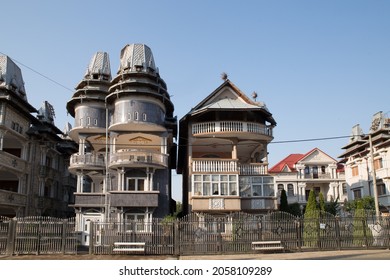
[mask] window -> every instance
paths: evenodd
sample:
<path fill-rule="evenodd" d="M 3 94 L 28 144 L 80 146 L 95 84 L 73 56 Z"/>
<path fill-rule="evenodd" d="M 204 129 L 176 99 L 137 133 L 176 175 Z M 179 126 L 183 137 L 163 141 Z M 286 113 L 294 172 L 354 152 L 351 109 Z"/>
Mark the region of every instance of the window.
<path fill-rule="evenodd" d="M 359 174 L 358 166 L 353 166 L 352 169 L 352 176 L 358 176 Z"/>
<path fill-rule="evenodd" d="M 377 158 L 379 159 L 375 159 L 374 162 L 374 166 L 375 170 L 382 169 L 383 167 L 383 159 L 381 158 Z"/>
<path fill-rule="evenodd" d="M 345 183 L 343 183 L 342 187 L 342 191 L 343 195 L 347 194 L 347 184 Z"/>
<path fill-rule="evenodd" d="M 143 117 L 143 121 L 147 121 L 147 117 L 146 113 L 143 113 L 142 116 Z"/>
<path fill-rule="evenodd" d="M 237 175 L 193 175 L 193 195 L 213 196 L 222 195 L 222 196 L 237 195 L 238 191 L 237 190 Z"/>
<path fill-rule="evenodd" d="M 91 124 L 91 120 L 90 117 L 87 117 L 87 125 L 89 126 Z"/>
<path fill-rule="evenodd" d="M 382 182 L 381 182 L 377 184 L 377 194 L 380 195 L 386 195 L 386 187 L 384 183 Z"/>
<path fill-rule="evenodd" d="M 294 196 L 294 188 L 293 184 L 288 184 L 287 187 L 287 195 L 290 197 Z"/>
<path fill-rule="evenodd" d="M 144 191 L 145 179 L 146 178 L 129 178 L 127 179 L 127 183 L 126 190 L 129 191 Z"/>
<path fill-rule="evenodd" d="M 145 215 L 144 213 L 126 213 L 125 216 L 125 225 L 126 231 L 131 232 L 142 232 L 146 230 L 146 226 Z"/>
<path fill-rule="evenodd" d="M 139 116 L 137 111 L 136 113 L 135 111 L 134 116 L 134 120 L 136 120 L 137 121 Z"/>
<path fill-rule="evenodd" d="M 353 191 L 353 195 L 355 200 L 358 199 L 362 198 L 362 192 L 361 188 L 357 188 L 359 189 L 354 189 Z"/>
<path fill-rule="evenodd" d="M 240 196 L 244 197 L 259 196 L 274 196 L 274 186 L 273 177 L 240 177 Z"/>
<path fill-rule="evenodd" d="M 326 173 L 326 167 L 325 166 L 321 166 L 321 173 L 324 174 Z"/>
<path fill-rule="evenodd" d="M 96 127 L 98 123 L 97 119 L 94 119 L 94 124 Z"/>

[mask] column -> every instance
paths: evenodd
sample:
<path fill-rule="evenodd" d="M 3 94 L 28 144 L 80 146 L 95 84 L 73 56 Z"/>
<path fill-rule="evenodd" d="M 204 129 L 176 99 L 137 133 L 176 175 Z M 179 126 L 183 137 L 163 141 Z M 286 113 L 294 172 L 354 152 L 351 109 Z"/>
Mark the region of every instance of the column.
<path fill-rule="evenodd" d="M 237 142 L 235 141 L 233 142 L 232 143 L 232 158 L 233 160 L 237 159 Z"/>
<path fill-rule="evenodd" d="M 79 141 L 79 155 L 84 155 L 85 153 L 85 138 L 84 136 L 80 136 Z"/>
<path fill-rule="evenodd" d="M 164 154 L 168 154 L 167 147 L 167 138 L 165 135 L 161 137 L 161 153 Z"/>
<path fill-rule="evenodd" d="M 81 173 L 77 173 L 77 188 L 76 192 L 78 193 L 82 193 L 83 191 L 83 174 Z"/>
<path fill-rule="evenodd" d="M 0 129 L 0 151 L 4 150 L 3 149 L 4 143 L 4 139 L 7 132 L 6 130 Z"/>

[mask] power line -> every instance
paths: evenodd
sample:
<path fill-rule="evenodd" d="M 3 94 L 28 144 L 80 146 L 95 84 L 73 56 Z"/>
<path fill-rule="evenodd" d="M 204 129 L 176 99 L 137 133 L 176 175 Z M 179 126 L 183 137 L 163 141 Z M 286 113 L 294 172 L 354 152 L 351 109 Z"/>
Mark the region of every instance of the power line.
<path fill-rule="evenodd" d="M 349 138 L 352 136 L 335 136 L 337 137 L 333 137 L 315 138 L 303 139 L 293 140 L 275 141 L 268 143 L 271 144 L 277 144 L 294 143 L 306 142 L 319 141 L 333 140 Z"/>
<path fill-rule="evenodd" d="M 71 92 L 75 91 L 71 89 L 62 84 L 47 76 L 32 68 L 13 58 L 11 58 L 12 60 L 26 68 L 33 72 L 50 81 L 58 85 Z M 5 56 L 9 56 L 0 51 L 0 55 L 1 54 Z"/>

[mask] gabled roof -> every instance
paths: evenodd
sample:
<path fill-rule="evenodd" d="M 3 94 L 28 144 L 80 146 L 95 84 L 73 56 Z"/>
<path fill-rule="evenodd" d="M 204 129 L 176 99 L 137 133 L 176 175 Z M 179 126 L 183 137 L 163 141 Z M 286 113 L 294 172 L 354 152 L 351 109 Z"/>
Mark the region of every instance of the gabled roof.
<path fill-rule="evenodd" d="M 312 149 L 312 150 L 305 154 L 291 154 L 282 160 L 270 169 L 269 168 L 269 173 L 276 173 L 291 172 L 295 172 L 296 170 L 295 165 L 298 163 L 307 159 L 317 151 L 323 154 L 328 157 L 335 162 L 337 162 L 337 161 L 319 149 L 317 148 Z M 289 171 L 285 169 L 288 167 Z"/>
<path fill-rule="evenodd" d="M 291 154 L 285 158 L 278 163 L 270 169 L 269 168 L 269 173 L 279 173 L 286 172 L 286 168 L 287 168 L 291 171 L 288 172 L 292 172 L 296 171 L 295 166 L 295 165 L 303 155 L 304 154 Z"/>
<path fill-rule="evenodd" d="M 249 110 L 254 111 L 260 111 L 264 113 L 267 119 L 267 121 L 273 125 L 276 125 L 276 122 L 273 118 L 271 114 L 266 106 L 263 102 L 257 102 L 252 100 L 247 96 L 235 85 L 228 79 L 224 82 L 216 89 L 204 99 L 194 107 L 191 110 L 187 115 L 194 115 L 210 110 L 222 110 L 226 111 L 230 110 L 241 111 L 245 111 Z M 231 96 L 226 96 L 227 92 Z"/>
<path fill-rule="evenodd" d="M 313 149 L 304 155 L 303 155 L 301 159 L 297 160 L 300 161 L 302 161 L 306 159 L 315 152 L 318 151 L 318 152 L 323 154 L 333 161 L 336 162 L 338 161 L 336 160 L 332 157 L 327 154 L 318 148 L 315 148 Z"/>

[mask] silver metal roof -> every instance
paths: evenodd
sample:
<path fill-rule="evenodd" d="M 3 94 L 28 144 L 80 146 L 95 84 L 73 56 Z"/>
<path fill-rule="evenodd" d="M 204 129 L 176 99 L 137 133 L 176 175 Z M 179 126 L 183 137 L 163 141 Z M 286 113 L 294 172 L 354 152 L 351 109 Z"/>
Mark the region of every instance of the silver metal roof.
<path fill-rule="evenodd" d="M 55 113 L 54 108 L 48 101 L 44 101 L 41 107 L 38 111 L 38 117 L 39 117 L 44 121 L 48 123 L 50 123 L 54 125 L 54 121 Z"/>
<path fill-rule="evenodd" d="M 104 52 L 97 52 L 92 58 L 85 74 L 85 79 L 89 79 L 93 77 L 93 75 L 102 75 L 106 76 L 108 80 L 111 80 L 111 73 L 109 57 L 108 53 Z"/>
<path fill-rule="evenodd" d="M 144 44 L 131 44 L 126 46 L 121 50 L 120 63 L 119 72 L 126 70 L 136 71 L 140 70 L 141 71 L 145 71 L 150 68 L 158 73 L 158 69 L 156 68 L 152 52 L 148 46 Z"/>
<path fill-rule="evenodd" d="M 3 86 L 13 91 L 20 96 L 23 100 L 27 101 L 26 91 L 25 90 L 24 83 L 21 70 L 9 57 L 4 55 L 0 55 L 0 86 Z"/>

